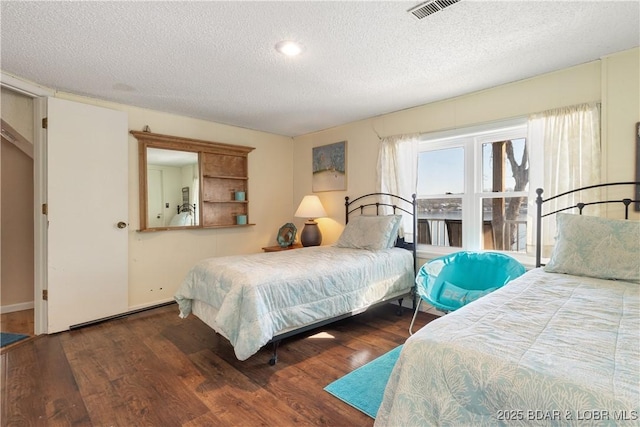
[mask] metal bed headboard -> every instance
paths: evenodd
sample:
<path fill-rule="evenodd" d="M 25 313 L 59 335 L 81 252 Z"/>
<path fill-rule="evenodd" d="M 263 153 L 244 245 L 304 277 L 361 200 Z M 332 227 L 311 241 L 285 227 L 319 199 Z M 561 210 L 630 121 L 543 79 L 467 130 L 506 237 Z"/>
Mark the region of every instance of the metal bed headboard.
<path fill-rule="evenodd" d="M 417 271 L 417 247 L 416 243 L 417 235 L 417 209 L 416 194 L 412 194 L 412 201 L 400 196 L 389 193 L 369 193 L 356 198 L 350 201 L 348 195 L 345 199 L 345 223 L 349 223 L 349 216 L 357 211 L 362 215 L 367 207 L 375 207 L 375 215 L 381 215 L 380 207 L 391 207 L 394 215 L 400 211 L 410 215 L 412 219 L 412 224 L 413 242 L 410 244 L 405 242 L 403 246 L 406 250 L 411 250 L 413 255 L 414 268 L 414 272 Z M 392 203 L 387 203 L 380 201 L 385 196 L 390 198 Z M 355 203 L 362 200 L 357 206 Z"/>
<path fill-rule="evenodd" d="M 189 212 L 195 215 L 196 209 L 196 204 L 182 203 L 184 204 L 178 205 L 177 206 L 177 212 L 178 214 L 184 212 Z"/>
<path fill-rule="evenodd" d="M 592 205 L 619 203 L 624 204 L 625 216 L 624 220 L 629 218 L 629 206 L 633 203 L 640 203 L 640 200 L 633 200 L 628 198 L 609 200 L 603 200 L 587 202 L 579 202 L 573 205 L 569 206 L 550 212 L 542 214 L 543 204 L 552 200 L 565 196 L 587 190 L 606 187 L 628 185 L 640 186 L 640 182 L 620 182 L 600 184 L 582 187 L 572 190 L 544 199 L 542 198 L 543 188 L 536 189 L 537 196 L 536 199 L 537 210 L 536 221 L 536 267 L 541 267 L 542 235 L 542 218 L 553 215 L 560 212 L 576 208 L 579 210 L 579 214 L 582 215 L 584 207 Z"/>

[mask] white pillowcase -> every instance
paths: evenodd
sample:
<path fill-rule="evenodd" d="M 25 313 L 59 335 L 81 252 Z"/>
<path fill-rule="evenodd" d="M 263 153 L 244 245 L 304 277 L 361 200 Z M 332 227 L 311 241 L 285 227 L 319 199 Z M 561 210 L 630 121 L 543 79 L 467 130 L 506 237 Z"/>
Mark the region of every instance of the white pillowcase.
<path fill-rule="evenodd" d="M 640 222 L 628 220 L 621 220 L 562 213 L 557 213 L 557 230 L 556 243 L 549 262 L 545 267 L 545 271 L 606 279 L 615 279 L 640 283 Z"/>
<path fill-rule="evenodd" d="M 376 250 L 390 248 L 394 246 L 397 237 L 402 215 L 396 215 L 374 216 L 366 215 L 361 215 L 350 218 L 350 219 L 335 245 L 337 247 Z"/>

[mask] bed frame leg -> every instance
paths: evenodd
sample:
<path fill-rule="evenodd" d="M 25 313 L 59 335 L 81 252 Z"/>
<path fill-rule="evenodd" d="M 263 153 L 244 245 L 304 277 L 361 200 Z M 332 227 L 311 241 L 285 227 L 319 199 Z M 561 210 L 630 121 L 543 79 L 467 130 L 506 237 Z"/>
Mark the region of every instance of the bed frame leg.
<path fill-rule="evenodd" d="M 269 365 L 273 366 L 276 364 L 277 360 L 277 350 L 280 342 L 279 340 L 273 342 L 273 351 L 271 359 L 269 361 Z"/>
<path fill-rule="evenodd" d="M 399 298 L 398 301 L 398 310 L 397 308 L 396 313 L 398 316 L 402 316 L 403 312 L 402 307 L 403 298 Z"/>
<path fill-rule="evenodd" d="M 417 304 L 417 306 L 413 315 L 412 320 L 409 327 L 409 332 L 410 336 L 413 335 L 413 326 L 419 310 L 420 305 L 422 301 L 421 299 L 420 299 Z"/>

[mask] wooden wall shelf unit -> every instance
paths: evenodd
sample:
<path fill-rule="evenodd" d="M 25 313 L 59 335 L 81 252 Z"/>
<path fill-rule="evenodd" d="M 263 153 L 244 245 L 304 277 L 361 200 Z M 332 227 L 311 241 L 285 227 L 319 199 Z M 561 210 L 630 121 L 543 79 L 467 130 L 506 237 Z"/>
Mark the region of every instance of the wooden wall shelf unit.
<path fill-rule="evenodd" d="M 198 228 L 242 227 L 253 225 L 248 220 L 249 205 L 248 184 L 248 155 L 254 148 L 250 147 L 199 140 L 159 134 L 148 132 L 130 131 L 139 143 L 140 218 L 140 231 L 155 231 L 171 229 Z M 147 148 L 192 152 L 198 153 L 199 188 L 198 187 L 199 201 L 196 211 L 199 216 L 197 225 L 174 227 L 149 227 L 148 205 Z M 236 215 L 243 215 L 247 216 L 246 224 L 237 224 Z M 244 200 L 235 200 L 235 192 L 245 192 Z"/>

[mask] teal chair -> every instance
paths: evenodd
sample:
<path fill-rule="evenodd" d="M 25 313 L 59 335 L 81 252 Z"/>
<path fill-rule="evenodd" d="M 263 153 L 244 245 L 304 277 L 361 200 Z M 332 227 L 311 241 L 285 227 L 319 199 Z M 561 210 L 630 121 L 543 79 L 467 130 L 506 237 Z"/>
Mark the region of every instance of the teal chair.
<path fill-rule="evenodd" d="M 473 301 L 503 286 L 509 282 L 525 273 L 525 268 L 522 264 L 512 257 L 502 253 L 492 252 L 480 252 L 462 251 L 436 258 L 424 264 L 419 270 L 415 280 L 420 299 L 417 305 L 409 330 L 412 335 L 413 324 L 422 301 L 425 301 L 440 311 L 447 313 L 456 310 Z"/>

